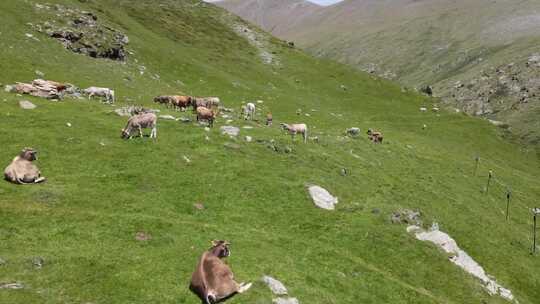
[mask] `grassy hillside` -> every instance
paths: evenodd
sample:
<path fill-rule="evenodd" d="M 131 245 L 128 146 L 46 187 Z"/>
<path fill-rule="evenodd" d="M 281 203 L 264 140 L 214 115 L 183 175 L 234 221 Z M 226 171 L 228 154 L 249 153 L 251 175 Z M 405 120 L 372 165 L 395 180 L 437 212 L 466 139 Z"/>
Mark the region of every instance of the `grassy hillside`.
<path fill-rule="evenodd" d="M 268 47 L 279 59 L 279 64 L 264 64 L 256 48 L 230 28 L 241 21 L 214 6 L 194 1 L 143 1 L 67 0 L 53 2 L 95 12 L 99 20 L 129 35 L 127 63 L 87 57 L 65 50 L 60 43 L 34 31 L 29 26 L 56 14 L 35 9 L 31 1 L 0 1 L 0 70 L 1 84 L 32 80 L 37 69 L 48 79 L 71 82 L 82 87 L 93 85 L 116 88 L 118 103 L 114 108 L 95 101 L 51 101 L 0 92 L 0 111 L 2 118 L 0 160 L 6 165 L 26 145 L 40 151 L 38 165 L 48 180 L 43 184 L 25 187 L 0 182 L 0 259 L 0 285 L 18 281 L 26 287 L 20 290 L 0 289 L 0 303 L 200 303 L 186 288 L 199 256 L 217 238 L 232 241 L 232 255 L 228 260 L 239 281 L 257 282 L 248 293 L 232 299 L 229 303 L 271 303 L 271 292 L 258 281 L 264 273 L 278 278 L 301 303 L 507 303 L 499 297 L 490 297 L 476 280 L 450 263 L 442 251 L 407 234 L 404 225 L 390 224 L 390 213 L 401 208 L 420 209 L 426 227 L 434 221 L 504 286 L 512 290 L 521 304 L 535 303 L 540 296 L 540 259 L 530 255 L 530 211 L 540 196 L 538 158 L 534 151 L 504 142 L 491 124 L 456 113 L 420 113 L 419 106 L 430 106 L 429 100 L 411 93 L 403 93 L 398 86 L 333 62 L 313 58 L 270 37 Z M 272 129 L 236 119 L 229 124 L 243 127 L 238 140 L 221 135 L 218 128 L 226 124 L 226 118 L 219 118 L 210 133 L 197 125 L 159 120 L 158 139 L 120 140 L 120 130 L 127 120 L 110 112 L 129 103 L 152 106 L 152 96 L 183 91 L 191 95 L 219 95 L 226 106 L 238 109 L 242 101 L 263 100 L 260 116 L 270 109 L 276 122 Z M 336 212 L 315 209 L 304 187 L 309 183 L 321 185 L 340 198 Z M 276 126 L 280 122 L 306 122 L 319 142 L 295 143 Z M 362 136 L 356 139 L 343 137 L 346 127 L 376 128 L 384 132 L 385 144 L 375 146 Z M 504 222 L 505 186 L 513 190 L 510 221 Z M 488 194 L 482 193 L 488 169 L 493 169 L 495 178 Z M 17 104 L 25 98 L 39 106 L 33 110 L 21 110 Z M 482 157 L 477 176 L 473 176 L 475 155 Z M 150 241 L 135 240 L 137 231 L 151 235 Z M 43 268 L 32 266 L 36 256 L 44 259 Z M 279 152 L 267 147 L 272 138 Z M 244 142 L 244 135 L 253 136 L 254 142 Z M 205 210 L 195 209 L 195 203 L 203 203 Z M 163 114 L 181 115 L 161 108 Z M 341 177 L 342 167 L 351 173 Z M 297 108 L 311 116 L 296 114 Z"/>
<path fill-rule="evenodd" d="M 418 88 L 431 84 L 437 97 L 441 97 L 450 105 L 461 109 L 472 115 L 477 115 L 509 123 L 511 132 L 529 143 L 538 143 L 540 136 L 540 128 L 535 124 L 522 124 L 534 113 L 540 101 L 538 87 L 540 68 L 525 66 L 529 57 L 540 52 L 538 47 L 540 40 L 540 4 L 536 1 L 446 0 L 346 0 L 333 6 L 307 10 L 298 18 L 285 18 L 291 11 L 286 5 L 253 11 L 256 2 L 259 7 L 275 1 L 225 0 L 219 4 L 285 39 L 295 41 L 297 45 L 315 55 L 334 59 L 385 78 L 396 80 L 407 86 Z M 508 76 L 513 81 L 503 82 L 496 71 L 511 63 L 518 67 Z M 471 86 L 471 91 L 460 92 L 454 87 L 460 84 Z M 499 87 L 508 87 L 508 93 L 501 97 L 495 93 Z M 483 81 L 486 76 L 493 79 L 487 83 Z M 526 98 L 520 88 L 526 88 Z"/>

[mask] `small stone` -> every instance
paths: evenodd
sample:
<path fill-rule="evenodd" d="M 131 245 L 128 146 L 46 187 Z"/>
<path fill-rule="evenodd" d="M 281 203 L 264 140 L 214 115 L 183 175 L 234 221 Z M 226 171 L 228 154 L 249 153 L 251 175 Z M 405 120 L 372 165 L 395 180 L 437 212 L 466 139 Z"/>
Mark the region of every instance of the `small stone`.
<path fill-rule="evenodd" d="M 251 126 L 243 126 L 243 129 L 253 129 L 253 127 Z"/>
<path fill-rule="evenodd" d="M 210 132 L 210 128 L 209 127 L 205 127 L 204 129 L 206 132 Z"/>
<path fill-rule="evenodd" d="M 245 136 L 245 141 L 248 142 L 252 142 L 252 137 L 250 136 Z"/>
<path fill-rule="evenodd" d="M 37 106 L 31 102 L 26 100 L 21 100 L 20 102 L 19 100 L 19 105 L 22 109 L 29 110 L 35 109 Z"/>
<path fill-rule="evenodd" d="M 273 299 L 272 302 L 274 304 L 298 304 L 300 303 L 297 298 L 275 298 L 277 299 Z"/>
<path fill-rule="evenodd" d="M 348 129 L 347 128 L 346 133 L 351 136 L 356 136 L 360 134 L 360 128 L 354 127 Z"/>
<path fill-rule="evenodd" d="M 43 266 L 45 262 L 43 258 L 41 257 L 33 257 L 31 261 L 33 266 L 38 269 L 41 269 Z"/>
<path fill-rule="evenodd" d="M 186 117 L 182 117 L 178 118 L 178 120 L 184 123 L 188 123 L 191 122 L 191 119 Z"/>
<path fill-rule="evenodd" d="M 200 210 L 204 210 L 205 208 L 205 206 L 201 203 L 196 203 L 193 205 L 195 209 Z"/>
<path fill-rule="evenodd" d="M 71 127 L 73 125 L 69 122 L 67 122 L 66 125 L 67 127 Z"/>
<path fill-rule="evenodd" d="M 45 74 L 42 72 L 38 70 L 35 71 L 36 76 L 41 77 L 39 78 L 44 78 Z"/>
<path fill-rule="evenodd" d="M 375 214 L 380 214 L 381 212 L 382 211 L 378 208 L 374 208 L 373 210 L 372 208 L 372 213 Z"/>
<path fill-rule="evenodd" d="M 232 126 L 222 126 L 220 129 L 222 133 L 222 134 L 232 136 L 238 136 L 240 129 L 236 127 Z"/>
<path fill-rule="evenodd" d="M 152 239 L 151 235 L 147 233 L 139 231 L 139 232 L 136 233 L 135 238 L 138 241 L 147 241 Z"/>
<path fill-rule="evenodd" d="M 240 145 L 236 144 L 237 143 L 228 142 L 223 145 L 227 148 L 234 149 L 240 149 Z"/>
<path fill-rule="evenodd" d="M 183 159 L 187 162 L 185 163 L 191 163 L 191 160 L 185 155 L 183 155 Z"/>
<path fill-rule="evenodd" d="M 340 175 L 343 176 L 347 176 L 349 173 L 347 169 L 346 168 L 342 168 L 340 171 Z"/>
<path fill-rule="evenodd" d="M 266 275 L 264 276 L 263 276 L 261 280 L 269 287 L 273 294 L 278 295 L 286 295 L 289 293 L 288 292 L 286 288 L 283 283 L 282 283 L 278 280 Z"/>
<path fill-rule="evenodd" d="M 5 284 L 0 284 L 0 289 L 23 289 L 24 287 L 25 286 L 21 283 L 7 283 Z"/>
<path fill-rule="evenodd" d="M 176 118 L 174 116 L 170 115 L 160 115 L 159 118 L 166 120 L 176 120 Z"/>

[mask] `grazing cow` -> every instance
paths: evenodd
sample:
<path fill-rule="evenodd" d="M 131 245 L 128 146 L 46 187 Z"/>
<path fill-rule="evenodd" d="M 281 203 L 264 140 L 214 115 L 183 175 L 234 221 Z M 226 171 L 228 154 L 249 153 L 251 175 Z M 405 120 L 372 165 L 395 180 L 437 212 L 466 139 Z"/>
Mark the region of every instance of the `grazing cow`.
<path fill-rule="evenodd" d="M 189 288 L 194 294 L 198 296 L 203 304 L 212 304 L 221 302 L 232 297 L 238 293 L 242 293 L 248 290 L 252 284 L 238 283 L 234 280 L 234 276 L 229 266 L 224 263 L 222 259 L 230 256 L 229 243 L 225 241 L 213 241 L 212 246 L 209 250 L 203 253 L 195 270 L 192 275 L 191 282 Z"/>
<path fill-rule="evenodd" d="M 218 107 L 220 104 L 220 99 L 217 97 L 206 97 L 205 99 L 210 107 Z"/>
<path fill-rule="evenodd" d="M 273 118 L 272 114 L 270 111 L 266 116 L 266 125 L 268 126 L 272 126 Z"/>
<path fill-rule="evenodd" d="M 154 98 L 154 101 L 155 103 L 164 104 L 168 107 L 171 103 L 171 96 L 158 96 Z"/>
<path fill-rule="evenodd" d="M 45 181 L 45 177 L 42 177 L 40 172 L 36 165 L 35 166 L 32 162 L 37 159 L 37 151 L 31 148 L 26 148 L 21 151 L 19 155 L 14 158 L 10 165 L 6 168 L 4 172 L 4 176 L 6 180 L 16 184 L 33 184 L 40 183 Z"/>
<path fill-rule="evenodd" d="M 82 91 L 90 98 L 96 96 L 104 98 L 107 103 L 114 103 L 115 101 L 115 91 L 111 89 L 107 88 L 94 87 L 90 87 Z"/>
<path fill-rule="evenodd" d="M 372 142 L 377 143 L 382 143 L 383 141 L 383 136 L 381 132 L 377 131 L 373 131 L 372 129 L 368 129 L 367 133 L 368 137 Z"/>
<path fill-rule="evenodd" d="M 211 107 L 209 102 L 204 98 L 198 97 L 196 97 L 192 99 L 192 104 L 193 110 L 196 114 L 197 110 L 197 108 L 202 107 L 208 108 L 209 109 Z"/>
<path fill-rule="evenodd" d="M 192 97 L 190 96 L 170 96 L 171 102 L 172 105 L 174 109 L 178 109 L 183 112 L 184 111 L 185 111 L 188 106 L 192 105 Z"/>
<path fill-rule="evenodd" d="M 294 141 L 294 137 L 299 133 L 302 134 L 304 142 L 305 143 L 307 142 L 308 134 L 308 129 L 306 124 L 290 124 L 281 123 L 282 128 L 290 133 Z"/>
<path fill-rule="evenodd" d="M 196 109 L 197 116 L 196 118 L 198 122 L 202 120 L 206 120 L 208 122 L 209 126 L 209 127 L 213 127 L 213 124 L 218 112 L 211 109 L 201 106 Z"/>
<path fill-rule="evenodd" d="M 126 127 L 122 129 L 122 133 L 121 137 L 124 139 L 133 138 L 132 133 L 135 129 L 139 131 L 139 136 L 143 138 L 142 128 L 152 128 L 150 138 L 157 138 L 157 116 L 153 113 L 146 112 L 131 117 L 128 121 Z"/>
<path fill-rule="evenodd" d="M 254 103 L 248 103 L 244 106 L 242 106 L 241 113 L 242 117 L 243 115 L 244 120 L 253 120 L 256 112 L 256 107 Z"/>

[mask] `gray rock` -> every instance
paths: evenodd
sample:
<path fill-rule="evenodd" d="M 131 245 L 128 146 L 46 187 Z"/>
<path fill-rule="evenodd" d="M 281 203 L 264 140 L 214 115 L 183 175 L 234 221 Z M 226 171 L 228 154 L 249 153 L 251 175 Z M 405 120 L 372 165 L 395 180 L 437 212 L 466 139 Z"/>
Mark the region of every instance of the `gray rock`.
<path fill-rule="evenodd" d="M 22 109 L 29 110 L 35 109 L 37 106 L 29 101 L 25 100 L 21 100 L 20 102 L 19 100 L 19 105 Z"/>
<path fill-rule="evenodd" d="M 24 288 L 24 285 L 21 283 L 7 283 L 5 284 L 0 284 L 0 289 L 20 289 Z"/>
<path fill-rule="evenodd" d="M 390 219 L 393 224 L 403 224 L 421 226 L 421 213 L 417 211 L 413 211 L 408 209 L 404 209 L 393 212 Z"/>
<path fill-rule="evenodd" d="M 231 126 L 222 126 L 220 129 L 222 133 L 222 134 L 232 136 L 238 136 L 238 135 L 240 131 L 241 130 L 237 127 Z"/>
<path fill-rule="evenodd" d="M 176 120 L 176 118 L 174 116 L 170 115 L 160 115 L 159 118 L 167 120 Z"/>
<path fill-rule="evenodd" d="M 45 262 L 43 258 L 41 257 L 33 257 L 31 261 L 33 266 L 38 269 L 42 268 Z"/>
<path fill-rule="evenodd" d="M 297 298 L 275 298 L 277 299 L 273 299 L 272 302 L 274 304 L 298 304 L 300 303 Z"/>
<path fill-rule="evenodd" d="M 338 198 L 333 196 L 325 189 L 319 186 L 313 185 L 308 187 L 308 190 L 311 197 L 315 205 L 320 208 L 328 210 L 334 210 L 335 206 L 338 202 Z"/>
<path fill-rule="evenodd" d="M 252 142 L 252 137 L 250 136 L 245 136 L 245 141 L 248 142 Z"/>
<path fill-rule="evenodd" d="M 187 117 L 182 117 L 178 118 L 178 120 L 184 123 L 188 123 L 191 122 L 191 119 Z"/>
<path fill-rule="evenodd" d="M 285 286 L 279 281 L 269 276 L 264 275 L 261 280 L 269 287 L 273 294 L 278 295 L 285 295 L 289 294 Z"/>
<path fill-rule="evenodd" d="M 11 85 L 5 85 L 4 90 L 4 91 L 8 93 L 15 92 L 16 90 L 15 86 Z"/>
<path fill-rule="evenodd" d="M 360 134 L 360 129 L 356 127 L 353 127 L 346 130 L 346 132 L 347 134 L 352 136 L 356 136 Z"/>

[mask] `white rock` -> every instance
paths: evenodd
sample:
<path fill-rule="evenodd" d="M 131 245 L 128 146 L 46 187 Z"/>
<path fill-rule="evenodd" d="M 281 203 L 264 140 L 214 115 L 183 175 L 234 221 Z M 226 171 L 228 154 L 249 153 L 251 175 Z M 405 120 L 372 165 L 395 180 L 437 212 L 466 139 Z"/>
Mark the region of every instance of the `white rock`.
<path fill-rule="evenodd" d="M 67 127 L 71 127 L 73 125 L 69 122 L 67 122 L 66 125 Z"/>
<path fill-rule="evenodd" d="M 273 299 L 272 302 L 274 304 L 298 304 L 300 303 L 297 298 L 275 298 L 277 299 Z"/>
<path fill-rule="evenodd" d="M 261 100 L 260 100 L 255 101 L 259 104 L 261 104 L 265 102 Z"/>
<path fill-rule="evenodd" d="M 261 280 L 269 287 L 273 294 L 278 295 L 287 295 L 288 293 L 287 289 L 286 288 L 280 281 L 273 278 L 267 275 L 263 276 Z"/>
<path fill-rule="evenodd" d="M 160 115 L 159 118 L 166 120 L 176 120 L 176 118 L 174 116 L 170 115 Z"/>
<path fill-rule="evenodd" d="M 498 284 L 492 277 L 485 273 L 484 269 L 470 256 L 458 246 L 457 242 L 447 234 L 438 230 L 439 228 L 435 222 L 430 231 L 423 231 L 420 227 L 414 226 L 409 226 L 406 231 L 415 232 L 415 235 L 418 240 L 428 241 L 436 245 L 451 256 L 450 261 L 470 274 L 479 279 L 487 290 L 489 294 L 493 295 L 497 294 L 509 301 L 513 301 L 514 297 L 511 291 Z"/>
<path fill-rule="evenodd" d="M 210 132 L 210 128 L 209 127 L 205 127 L 204 129 L 206 132 Z"/>
<path fill-rule="evenodd" d="M 25 100 L 21 100 L 20 102 L 19 100 L 19 105 L 22 109 L 31 110 L 36 108 L 37 106 L 29 101 Z"/>
<path fill-rule="evenodd" d="M 232 136 L 238 136 L 238 135 L 240 131 L 241 130 L 237 127 L 231 126 L 222 126 L 220 129 L 222 133 L 222 134 Z"/>
<path fill-rule="evenodd" d="M 183 159 L 187 162 L 185 163 L 191 163 L 191 160 L 185 155 L 183 155 Z"/>
<path fill-rule="evenodd" d="M 313 185 L 315 186 L 309 186 L 308 190 L 311 197 L 315 205 L 319 207 L 320 208 L 328 210 L 334 210 L 335 206 L 338 202 L 338 198 L 333 196 L 325 189 L 319 186 Z"/>
<path fill-rule="evenodd" d="M 251 126 L 243 126 L 243 129 L 253 129 L 253 127 Z"/>
<path fill-rule="evenodd" d="M 426 112 L 427 110 L 427 108 L 425 107 L 421 107 L 420 110 L 422 112 Z"/>
<path fill-rule="evenodd" d="M 246 143 L 247 142 L 252 142 L 252 137 L 250 136 L 245 136 Z"/>
<path fill-rule="evenodd" d="M 5 283 L 7 284 L 2 284 L 0 285 L 0 289 L 20 289 L 24 288 L 24 285 L 20 283 Z"/>

